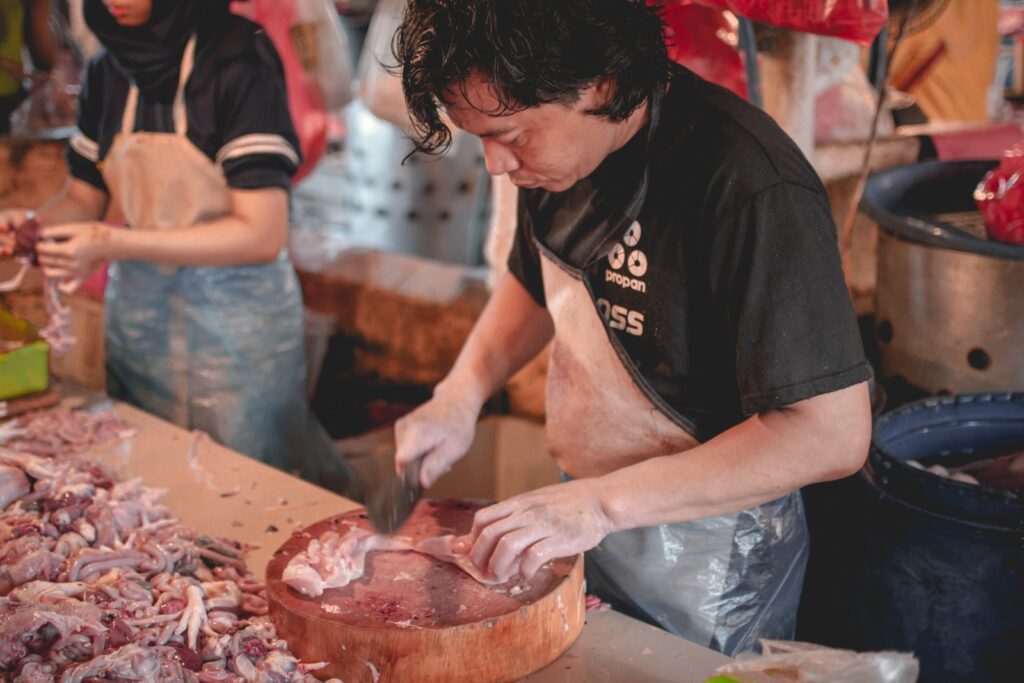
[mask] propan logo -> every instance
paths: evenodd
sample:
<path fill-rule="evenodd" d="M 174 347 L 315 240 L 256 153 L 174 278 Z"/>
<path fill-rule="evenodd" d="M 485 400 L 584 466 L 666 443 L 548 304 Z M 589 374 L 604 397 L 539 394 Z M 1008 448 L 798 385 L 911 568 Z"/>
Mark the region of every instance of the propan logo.
<path fill-rule="evenodd" d="M 647 258 L 644 252 L 639 249 L 633 249 L 640 241 L 642 234 L 642 230 L 639 222 L 634 221 L 623 236 L 622 243 L 616 243 L 608 255 L 608 259 L 611 270 L 606 269 L 606 282 L 612 282 L 622 287 L 646 294 L 646 283 L 639 279 L 645 275 L 648 267 Z M 625 266 L 629 275 L 618 272 Z M 627 252 L 627 247 L 632 249 Z"/>

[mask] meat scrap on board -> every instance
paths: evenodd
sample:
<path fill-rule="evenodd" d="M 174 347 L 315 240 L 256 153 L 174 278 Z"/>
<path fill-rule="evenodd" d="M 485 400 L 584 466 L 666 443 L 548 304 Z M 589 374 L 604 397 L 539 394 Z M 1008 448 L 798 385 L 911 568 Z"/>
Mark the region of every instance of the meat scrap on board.
<path fill-rule="evenodd" d="M 327 531 L 317 539 L 312 539 L 306 549 L 291 559 L 282 574 L 282 580 L 294 590 L 310 597 L 318 597 L 327 589 L 343 587 L 364 576 L 367 553 L 374 551 L 408 551 L 417 552 L 454 565 L 483 585 L 492 586 L 507 582 L 519 569 L 515 565 L 508 576 L 498 577 L 485 574 L 478 569 L 468 554 L 470 543 L 466 536 L 445 535 L 432 537 L 415 542 L 408 538 L 375 534 L 365 529 L 353 526 L 342 535 L 334 531 Z"/>

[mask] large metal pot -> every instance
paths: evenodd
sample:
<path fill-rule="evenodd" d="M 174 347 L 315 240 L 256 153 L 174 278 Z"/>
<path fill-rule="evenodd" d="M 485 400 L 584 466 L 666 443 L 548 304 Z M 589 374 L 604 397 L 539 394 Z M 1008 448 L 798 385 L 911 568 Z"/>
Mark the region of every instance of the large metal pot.
<path fill-rule="evenodd" d="M 984 174 L 996 164 L 992 161 L 934 162 L 897 167 L 870 177 L 861 208 L 879 224 L 878 275 L 875 310 L 877 338 L 881 357 L 881 375 L 884 380 L 899 379 L 930 394 L 1024 390 L 1024 248 L 990 241 L 985 236 L 983 221 L 972 200 L 973 190 Z"/>

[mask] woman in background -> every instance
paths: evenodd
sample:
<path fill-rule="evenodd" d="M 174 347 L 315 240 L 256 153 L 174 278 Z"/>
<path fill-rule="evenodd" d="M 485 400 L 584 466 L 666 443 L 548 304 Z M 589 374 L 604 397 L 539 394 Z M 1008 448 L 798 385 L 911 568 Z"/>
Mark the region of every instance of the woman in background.
<path fill-rule="evenodd" d="M 85 20 L 105 48 L 89 63 L 82 86 L 78 128 L 67 155 L 72 180 L 66 195 L 38 216 L 44 226 L 38 252 L 46 276 L 74 284 L 103 263 L 111 263 L 106 299 L 107 392 L 177 424 L 206 432 L 227 446 L 278 467 L 313 475 L 307 456 L 310 436 L 322 433 L 309 413 L 304 394 L 303 310 L 297 280 L 285 253 L 290 180 L 300 161 L 277 52 L 258 25 L 230 14 L 225 0 L 85 0 Z M 127 223 L 128 230 L 115 229 L 98 221 L 105 217 Z M 23 215 L 0 216 L 0 223 L 17 223 Z"/>

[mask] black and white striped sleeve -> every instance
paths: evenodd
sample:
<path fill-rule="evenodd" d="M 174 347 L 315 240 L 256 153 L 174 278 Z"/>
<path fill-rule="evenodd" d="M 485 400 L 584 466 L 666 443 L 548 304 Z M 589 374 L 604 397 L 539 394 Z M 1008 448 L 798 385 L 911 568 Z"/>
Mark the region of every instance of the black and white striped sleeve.
<path fill-rule="evenodd" d="M 290 114 L 282 68 L 275 52 L 267 55 L 267 46 L 272 51 L 269 40 L 264 38 L 266 42 L 258 52 L 258 58 L 234 60 L 225 66 L 220 75 L 218 103 L 218 117 L 222 133 L 221 143 L 213 158 L 222 169 L 231 188 L 254 189 L 272 187 L 290 188 L 291 180 L 301 163 L 299 144 Z"/>

